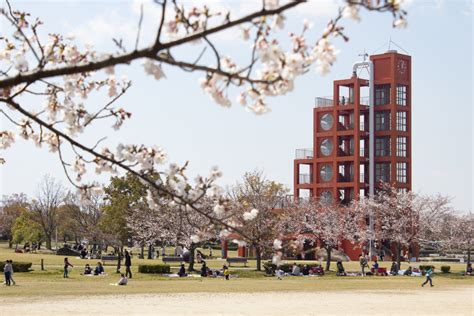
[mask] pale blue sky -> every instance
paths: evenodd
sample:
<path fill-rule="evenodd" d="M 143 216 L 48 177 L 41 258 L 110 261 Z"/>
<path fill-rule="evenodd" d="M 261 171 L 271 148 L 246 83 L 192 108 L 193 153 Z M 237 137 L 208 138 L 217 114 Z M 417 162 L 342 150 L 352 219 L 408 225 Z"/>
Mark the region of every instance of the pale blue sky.
<path fill-rule="evenodd" d="M 167 151 L 170 161 L 179 162 L 190 161 L 190 174 L 206 174 L 212 165 L 218 165 L 225 174 L 220 183 L 224 186 L 232 184 L 240 178 L 244 172 L 256 168 L 263 169 L 268 177 L 292 187 L 294 150 L 312 146 L 312 116 L 314 97 L 332 95 L 332 80 L 350 77 L 352 63 L 358 60 L 358 54 L 365 49 L 369 54 L 379 48 L 383 52 L 390 37 L 412 55 L 413 74 L 413 190 L 425 193 L 442 193 L 453 197 L 453 205 L 460 210 L 472 209 L 473 197 L 473 131 L 472 127 L 473 117 L 473 31 L 472 0 L 422 1 L 413 0 L 408 7 L 408 29 L 396 30 L 391 27 L 392 18 L 389 14 L 362 13 L 362 22 L 345 21 L 350 42 L 335 41 L 340 53 L 331 73 L 323 77 L 313 71 L 298 79 L 294 93 L 271 100 L 272 113 L 257 117 L 236 105 L 227 110 L 214 104 L 198 85 L 199 74 L 190 74 L 168 68 L 164 68 L 168 79 L 158 82 L 145 75 L 138 62 L 129 67 L 120 67 L 117 72 L 133 79 L 133 88 L 119 103 L 135 114 L 118 133 L 109 128 L 97 128 L 83 136 L 85 140 L 91 142 L 97 134 L 108 135 L 107 145 L 114 147 L 117 142 L 159 144 Z M 15 5 L 43 19 L 47 31 L 77 34 L 79 40 L 92 42 L 100 52 L 111 49 L 111 37 L 121 34 L 130 48 L 135 36 L 138 15 L 130 1 L 21 1 Z M 35 148 L 33 144 L 20 141 L 4 154 L 8 164 L 1 166 L 1 194 L 24 192 L 33 196 L 41 176 L 47 172 L 67 183 L 56 156 Z M 314 23 L 314 33 L 322 30 L 330 17 L 335 15 L 336 6 L 330 1 L 314 1 L 288 16 L 287 30 L 299 30 L 304 16 Z M 231 32 L 216 39 L 223 51 L 238 60 L 249 53 L 247 44 L 235 39 L 235 33 Z M 142 44 L 153 37 L 155 10 L 147 9 Z M 219 5 L 231 5 L 240 11 L 256 2 L 248 1 L 213 1 Z M 191 47 L 183 55 L 195 56 L 197 52 Z M 90 102 L 102 102 L 104 97 L 93 97 Z M 7 125 L 2 118 L 1 125 Z"/>

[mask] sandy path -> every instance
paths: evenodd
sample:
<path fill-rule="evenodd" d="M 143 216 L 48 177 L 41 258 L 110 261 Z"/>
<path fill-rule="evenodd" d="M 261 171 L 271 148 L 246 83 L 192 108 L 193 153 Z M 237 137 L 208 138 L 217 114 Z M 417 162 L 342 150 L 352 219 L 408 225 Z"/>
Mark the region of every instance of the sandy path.
<path fill-rule="evenodd" d="M 364 291 L 356 292 L 273 292 L 218 294 L 214 293 L 158 294 L 84 297 L 60 297 L 40 299 L 33 299 L 26 302 L 24 298 L 10 298 L 0 297 L 0 315 L 170 315 L 308 315 L 463 315 L 474 315 L 474 289 L 472 287 L 446 290 L 432 289 L 428 288 L 423 291 L 379 291 L 375 293 Z"/>

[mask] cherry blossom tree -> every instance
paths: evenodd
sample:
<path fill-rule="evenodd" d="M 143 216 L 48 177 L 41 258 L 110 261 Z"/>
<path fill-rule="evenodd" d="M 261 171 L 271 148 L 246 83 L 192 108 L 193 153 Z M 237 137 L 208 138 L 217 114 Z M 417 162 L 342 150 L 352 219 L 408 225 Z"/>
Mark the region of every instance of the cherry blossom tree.
<path fill-rule="evenodd" d="M 94 143 L 83 142 L 80 136 L 93 125 L 110 124 L 114 130 L 119 129 L 132 115 L 131 110 L 116 106 L 117 102 L 132 86 L 131 82 L 116 72 L 116 65 L 130 65 L 132 61 L 141 60 L 146 74 L 159 81 L 166 79 L 167 68 L 177 68 L 202 74 L 201 87 L 219 106 L 230 107 L 233 99 L 253 113 L 262 114 L 269 112 L 268 99 L 291 92 L 296 78 L 313 68 L 324 75 L 336 60 L 337 48 L 330 42 L 335 38 L 348 39 L 343 23 L 345 18 L 359 20 L 359 10 L 387 12 L 393 15 L 393 27 L 406 27 L 406 13 L 401 7 L 402 0 L 363 1 L 359 0 L 346 0 L 334 18 L 329 21 L 326 28 L 315 38 L 308 37 L 309 22 L 303 23 L 301 32 L 289 32 L 289 46 L 277 38 L 277 31 L 284 28 L 285 13 L 304 3 L 304 0 L 293 0 L 280 4 L 278 0 L 262 0 L 260 8 L 243 16 L 235 17 L 232 13 L 215 10 L 208 6 L 188 6 L 175 1 L 156 1 L 162 16 L 157 20 L 155 40 L 147 45 L 140 45 L 142 14 L 137 27 L 137 37 L 133 48 L 126 48 L 122 41 L 116 40 L 117 52 L 97 52 L 90 46 L 79 44 L 71 37 L 54 32 L 45 37 L 40 36 L 43 22 L 27 13 L 15 10 L 7 0 L 0 14 L 10 27 L 4 31 L 0 39 L 0 111 L 9 126 L 0 131 L 0 149 L 9 149 L 19 137 L 41 148 L 45 147 L 57 155 L 70 182 L 83 192 L 97 190 L 99 184 L 83 182 L 84 175 L 92 169 L 97 173 L 127 172 L 135 176 L 161 196 L 166 196 L 225 227 L 230 225 L 216 219 L 215 214 L 203 211 L 194 205 L 211 189 L 215 191 L 215 181 L 221 173 L 213 169 L 208 177 L 198 177 L 196 183 L 189 183 L 185 173 L 187 167 L 171 164 L 168 169 L 161 166 L 167 161 L 164 149 L 158 146 L 139 144 L 119 144 L 115 150 L 104 145 L 105 135 L 99 135 Z M 248 63 L 237 64 L 235 56 L 226 56 L 214 42 L 215 35 L 240 27 L 243 41 L 248 43 L 250 55 Z M 200 53 L 196 56 L 180 57 L 176 50 L 191 46 Z M 104 104 L 90 104 L 88 96 L 105 94 L 110 99 Z"/>
<path fill-rule="evenodd" d="M 325 249 L 327 254 L 325 271 L 329 271 L 330 267 L 332 250 L 337 249 L 344 240 L 355 243 L 362 241 L 365 231 L 362 222 L 364 217 L 362 213 L 358 212 L 353 208 L 325 201 L 312 200 L 304 203 L 300 203 L 296 208 L 296 215 L 293 215 L 293 221 L 299 225 L 297 231 L 297 237 L 302 244 L 306 241 L 311 241 L 318 244 Z"/>
<path fill-rule="evenodd" d="M 474 242 L 473 238 L 474 232 L 474 216 L 472 212 L 466 213 L 451 213 L 444 216 L 442 220 L 437 222 L 438 228 L 435 232 L 433 240 L 441 249 L 449 251 L 467 251 L 467 261 L 471 263 L 471 249 Z"/>
<path fill-rule="evenodd" d="M 129 214 L 127 220 L 127 225 L 131 232 L 134 240 L 140 244 L 144 244 L 152 246 L 158 242 L 176 245 L 184 245 L 190 250 L 189 271 L 194 271 L 194 263 L 195 251 L 199 243 L 212 239 L 216 239 L 218 229 L 214 225 L 208 218 L 196 212 L 191 209 L 163 198 L 147 196 L 148 207 L 134 207 Z M 203 198 L 196 205 L 201 211 L 211 213 L 213 212 L 214 201 L 208 198 Z"/>
<path fill-rule="evenodd" d="M 230 192 L 232 204 L 231 211 L 233 213 L 230 222 L 232 227 L 237 227 L 236 232 L 240 235 L 237 241 L 239 245 L 248 245 L 254 248 L 256 253 L 257 266 L 257 270 L 261 271 L 261 262 L 262 256 L 271 254 L 274 240 L 279 236 L 278 225 L 281 212 L 279 205 L 281 201 L 289 191 L 282 184 L 266 179 L 261 171 L 253 171 L 245 174 L 242 182 L 235 185 Z M 233 230 L 228 231 L 233 233 Z"/>
<path fill-rule="evenodd" d="M 438 224 L 443 216 L 451 211 L 449 204 L 449 198 L 440 195 L 432 196 L 426 196 L 417 194 L 411 191 L 404 191 L 385 185 L 378 192 L 374 198 L 365 198 L 354 202 L 355 209 L 368 217 L 372 216 L 375 220 L 375 228 L 373 232 L 367 231 L 367 236 L 369 240 L 376 240 L 381 244 L 385 240 L 395 243 L 396 248 L 395 255 L 398 264 L 400 267 L 401 255 L 402 249 L 417 245 L 430 239 L 439 226 Z"/>

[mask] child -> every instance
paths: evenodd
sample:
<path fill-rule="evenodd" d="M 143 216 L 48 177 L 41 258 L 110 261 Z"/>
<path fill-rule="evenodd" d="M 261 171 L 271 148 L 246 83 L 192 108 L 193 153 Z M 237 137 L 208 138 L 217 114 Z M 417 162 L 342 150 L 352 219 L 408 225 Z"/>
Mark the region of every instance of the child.
<path fill-rule="evenodd" d="M 426 278 L 425 282 L 422 283 L 422 287 L 424 287 L 424 285 L 425 285 L 429 282 L 431 287 L 435 286 L 432 283 L 432 277 L 431 279 L 433 272 L 434 268 L 428 268 L 428 270 L 426 272 Z"/>
<path fill-rule="evenodd" d="M 74 266 L 70 263 L 69 262 L 67 256 L 64 260 L 64 269 L 63 278 L 68 278 L 68 266 L 72 267 Z"/>
<path fill-rule="evenodd" d="M 225 280 L 229 280 L 230 272 L 227 266 L 225 264 L 223 267 L 223 272 L 225 279 Z"/>
<path fill-rule="evenodd" d="M 82 274 L 86 275 L 90 275 L 92 274 L 92 270 L 89 264 L 86 264 L 85 266 L 84 273 Z"/>
<path fill-rule="evenodd" d="M 374 274 L 378 276 L 379 275 L 378 271 L 379 269 L 379 265 L 377 259 L 374 259 L 374 263 L 372 267 L 373 267 Z"/>
<path fill-rule="evenodd" d="M 126 278 L 125 274 L 122 273 L 121 276 L 120 281 L 119 279 L 118 285 L 127 285 L 128 281 L 127 276 Z"/>
<path fill-rule="evenodd" d="M 11 278 L 13 271 L 12 265 L 10 260 L 7 260 L 4 267 L 5 283 L 8 286 L 12 285 L 11 284 Z"/>
<path fill-rule="evenodd" d="M 128 284 L 128 280 L 126 276 L 122 273 L 120 278 L 118 282 L 119 283 L 111 283 L 108 285 L 117 286 L 123 286 Z"/>
<path fill-rule="evenodd" d="M 13 278 L 13 272 L 14 274 L 13 265 L 13 261 L 11 260 L 9 260 L 9 262 L 12 268 L 11 267 L 11 272 L 10 277 L 11 285 L 15 285 L 16 283 Z"/>

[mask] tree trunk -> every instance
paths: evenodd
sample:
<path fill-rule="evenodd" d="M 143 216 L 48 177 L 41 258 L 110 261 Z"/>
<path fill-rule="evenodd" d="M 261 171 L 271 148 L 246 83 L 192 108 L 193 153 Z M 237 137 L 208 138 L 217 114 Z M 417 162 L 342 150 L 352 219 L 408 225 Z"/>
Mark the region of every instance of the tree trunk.
<path fill-rule="evenodd" d="M 188 271 L 195 271 L 194 268 L 194 261 L 196 245 L 193 243 L 191 243 L 190 248 L 189 265 Z"/>
<path fill-rule="evenodd" d="M 11 236 L 8 241 L 8 247 L 11 249 L 13 245 L 13 242 Z"/>
<path fill-rule="evenodd" d="M 52 248 L 52 243 L 51 236 L 46 235 L 45 240 L 46 238 L 46 248 L 49 250 L 53 249 Z"/>
<path fill-rule="evenodd" d="M 117 268 L 116 272 L 119 273 L 120 273 L 121 265 L 122 252 L 119 249 L 118 253 Z"/>
<path fill-rule="evenodd" d="M 467 262 L 470 263 L 471 261 L 471 246 L 469 241 L 468 244 L 468 253 Z"/>
<path fill-rule="evenodd" d="M 257 246 L 255 247 L 256 251 L 256 257 L 257 271 L 261 271 L 261 251 L 259 246 Z"/>
<path fill-rule="evenodd" d="M 401 269 L 401 246 L 400 242 L 397 242 L 396 251 L 396 256 L 398 269 Z"/>
<path fill-rule="evenodd" d="M 326 269 L 324 270 L 329 271 L 330 267 L 331 259 L 332 248 L 328 247 L 326 249 L 327 254 Z"/>
<path fill-rule="evenodd" d="M 142 259 L 144 258 L 144 245 L 141 245 L 140 252 L 140 254 L 139 258 Z"/>
<path fill-rule="evenodd" d="M 152 259 L 152 257 L 153 247 L 151 243 L 148 247 L 148 252 L 147 259 Z"/>

